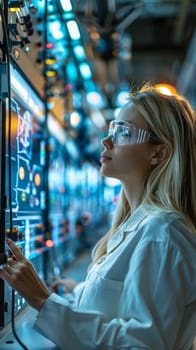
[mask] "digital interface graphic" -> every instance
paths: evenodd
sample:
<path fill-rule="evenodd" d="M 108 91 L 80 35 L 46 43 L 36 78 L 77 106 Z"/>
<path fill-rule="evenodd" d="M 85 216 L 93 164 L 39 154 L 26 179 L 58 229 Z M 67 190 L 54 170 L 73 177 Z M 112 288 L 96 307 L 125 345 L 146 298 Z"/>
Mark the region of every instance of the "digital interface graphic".
<path fill-rule="evenodd" d="M 48 167 L 48 179 L 49 201 L 49 207 L 48 216 L 50 227 L 51 237 L 55 245 L 59 245 L 62 241 L 66 239 L 67 232 L 66 228 L 67 228 L 65 220 L 66 216 L 66 211 L 68 207 L 69 194 L 68 193 L 68 187 L 66 182 L 67 176 L 66 172 L 68 167 L 67 160 L 67 156 L 65 146 L 65 139 L 64 132 L 65 131 L 61 130 L 62 138 L 58 139 L 60 129 L 59 131 L 55 130 L 54 123 L 53 119 L 52 124 L 53 128 L 50 128 L 50 124 L 52 116 L 50 116 L 49 123 L 49 129 L 50 135 L 48 143 L 48 158 L 49 162 Z"/>
<path fill-rule="evenodd" d="M 14 133 L 15 129 L 12 128 L 13 135 L 12 140 L 13 140 L 12 147 L 12 187 L 13 191 L 12 198 L 12 207 L 15 213 L 31 214 L 34 210 L 34 214 L 41 209 L 45 209 L 43 186 L 43 176 L 44 156 L 41 157 L 41 145 L 43 149 L 43 143 L 40 126 L 33 121 L 32 115 L 27 111 L 23 111 L 18 102 L 13 99 L 12 102 L 12 123 L 17 126 L 16 133 Z"/>
<path fill-rule="evenodd" d="M 20 243 L 25 255 L 30 259 L 40 253 L 40 248 L 44 248 L 44 213 L 46 206 L 46 186 L 45 181 L 46 151 L 46 143 L 44 137 L 44 109 L 43 102 L 37 96 L 28 83 L 13 69 L 12 73 L 11 106 L 11 118 L 9 121 L 9 115 L 7 110 L 6 125 L 7 123 L 7 140 L 9 139 L 8 130 L 9 122 L 11 130 L 11 156 L 9 153 L 8 141 L 7 143 L 6 162 L 7 170 L 11 161 L 11 182 L 9 176 L 6 177 L 6 194 L 8 205 L 6 213 L 6 229 L 9 233 L 10 201 L 11 203 L 12 217 L 13 220 L 12 225 L 16 233 L 20 232 Z M 11 186 L 11 202 L 9 197 L 9 186 Z"/>
<path fill-rule="evenodd" d="M 47 184 L 45 179 L 46 175 L 46 150 L 45 123 L 45 112 L 44 103 L 17 66 L 10 66 L 11 85 L 11 93 L 8 104 L 8 98 L 5 105 L 5 115 L 2 116 L 6 126 L 5 141 L 5 150 L 4 189 L 6 206 L 1 220 L 5 228 L 5 237 L 10 237 L 15 240 L 22 250 L 23 254 L 31 261 L 41 278 L 44 278 L 44 252 L 48 249 L 45 245 L 46 224 L 46 202 Z M 0 327 L 5 326 L 11 319 L 12 312 L 11 308 L 12 302 L 12 296 L 11 287 L 5 283 L 0 283 L 0 290 L 1 296 L 0 305 Z M 17 292 L 15 295 L 15 315 L 23 308 L 26 303 L 24 299 Z M 9 256 L 9 250 L 5 244 L 5 253 Z"/>

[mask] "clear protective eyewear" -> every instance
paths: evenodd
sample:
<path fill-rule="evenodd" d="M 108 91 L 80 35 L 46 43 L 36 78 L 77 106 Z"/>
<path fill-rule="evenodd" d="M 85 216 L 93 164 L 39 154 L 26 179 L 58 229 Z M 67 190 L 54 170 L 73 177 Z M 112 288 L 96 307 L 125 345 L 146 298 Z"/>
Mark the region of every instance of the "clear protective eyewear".
<path fill-rule="evenodd" d="M 110 122 L 108 136 L 110 136 L 112 139 L 113 144 L 119 146 L 123 145 L 138 144 L 144 143 L 154 139 L 152 135 L 152 133 L 147 130 L 141 129 L 136 128 L 134 124 L 128 121 L 120 120 L 114 120 Z"/>

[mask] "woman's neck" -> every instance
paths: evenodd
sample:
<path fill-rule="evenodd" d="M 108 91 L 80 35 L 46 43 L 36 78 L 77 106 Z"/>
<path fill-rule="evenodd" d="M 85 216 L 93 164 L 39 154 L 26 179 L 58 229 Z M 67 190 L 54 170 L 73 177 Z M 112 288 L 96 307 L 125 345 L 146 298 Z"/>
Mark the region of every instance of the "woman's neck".
<path fill-rule="evenodd" d="M 126 197 L 129 203 L 131 210 L 131 212 L 135 211 L 137 208 L 141 203 L 143 195 L 143 186 L 141 189 L 141 186 L 134 186 L 126 185 L 122 183 L 123 189 Z"/>

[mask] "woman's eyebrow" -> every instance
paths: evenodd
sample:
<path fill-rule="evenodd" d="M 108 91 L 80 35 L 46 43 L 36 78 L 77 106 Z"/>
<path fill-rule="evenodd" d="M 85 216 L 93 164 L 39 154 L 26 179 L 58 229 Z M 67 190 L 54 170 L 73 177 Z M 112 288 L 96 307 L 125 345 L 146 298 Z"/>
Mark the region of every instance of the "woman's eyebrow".
<path fill-rule="evenodd" d="M 133 125 L 135 124 L 130 121 L 126 120 L 115 120 L 116 123 L 120 125 L 126 124 Z"/>

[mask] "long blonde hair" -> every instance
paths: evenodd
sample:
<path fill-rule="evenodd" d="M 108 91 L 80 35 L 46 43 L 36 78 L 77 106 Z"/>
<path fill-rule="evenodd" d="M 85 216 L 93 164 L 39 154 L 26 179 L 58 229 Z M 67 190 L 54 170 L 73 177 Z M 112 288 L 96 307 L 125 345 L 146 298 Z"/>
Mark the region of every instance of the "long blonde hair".
<path fill-rule="evenodd" d="M 196 139 L 196 114 L 187 99 L 181 95 L 177 93 L 170 95 L 166 95 L 162 93 L 157 89 L 149 84 L 145 84 L 140 90 L 130 95 L 131 101 L 139 113 L 146 121 L 149 129 L 159 141 L 157 142 L 168 145 L 169 153 L 167 159 L 152 170 L 145 184 L 145 189 L 142 201 L 143 205 L 149 205 L 162 208 L 168 210 L 177 211 L 182 217 L 187 227 L 194 233 L 196 233 Z M 97 243 L 92 253 L 93 263 L 106 253 L 107 242 L 116 231 L 121 223 L 131 214 L 131 209 L 122 189 L 121 191 L 112 226 L 108 233 Z"/>

